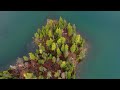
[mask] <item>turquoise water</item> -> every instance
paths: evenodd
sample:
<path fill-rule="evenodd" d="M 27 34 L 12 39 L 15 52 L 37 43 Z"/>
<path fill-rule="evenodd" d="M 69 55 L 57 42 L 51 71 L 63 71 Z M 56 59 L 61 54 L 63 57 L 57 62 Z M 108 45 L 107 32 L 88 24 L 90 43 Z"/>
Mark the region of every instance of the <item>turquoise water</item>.
<path fill-rule="evenodd" d="M 34 33 L 37 29 L 39 27 L 45 23 L 46 18 L 57 18 L 60 16 L 64 17 L 67 21 L 69 21 L 74 24 L 75 23 L 78 29 L 81 33 L 87 40 L 90 48 L 87 56 L 85 60 L 79 65 L 77 73 L 77 78 L 120 78 L 120 69 L 119 71 L 120 65 L 120 16 L 120 12 L 118 11 L 109 11 L 111 12 L 105 11 L 69 11 L 71 12 L 66 11 L 46 12 L 42 11 L 42 12 L 33 11 L 35 12 L 30 12 L 22 11 L 24 12 L 19 11 L 7 12 L 0 11 L 0 69 L 4 69 L 15 62 L 17 57 L 20 57 L 27 54 L 27 52 L 32 51 L 29 47 L 30 47 L 32 39 L 32 37 Z"/>

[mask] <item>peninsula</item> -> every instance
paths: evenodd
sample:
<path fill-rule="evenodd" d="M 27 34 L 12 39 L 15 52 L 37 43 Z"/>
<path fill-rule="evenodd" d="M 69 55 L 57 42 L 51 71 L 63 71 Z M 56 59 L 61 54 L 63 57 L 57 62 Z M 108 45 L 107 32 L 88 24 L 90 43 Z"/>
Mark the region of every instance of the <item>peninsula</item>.
<path fill-rule="evenodd" d="M 85 39 L 77 32 L 75 24 L 73 24 L 73 25 L 61 17 L 57 20 L 52 19 L 48 19 L 46 25 L 41 28 L 40 30 L 40 27 L 34 35 L 33 40 L 36 46 L 36 52 L 30 52 L 29 51 L 28 56 L 24 56 L 20 58 L 18 58 L 16 63 L 14 66 L 10 65 L 9 69 L 4 71 L 1 71 L 0 74 L 0 79 L 75 79 L 76 77 L 76 72 L 78 63 L 82 61 L 85 58 L 87 50 L 86 43 Z"/>

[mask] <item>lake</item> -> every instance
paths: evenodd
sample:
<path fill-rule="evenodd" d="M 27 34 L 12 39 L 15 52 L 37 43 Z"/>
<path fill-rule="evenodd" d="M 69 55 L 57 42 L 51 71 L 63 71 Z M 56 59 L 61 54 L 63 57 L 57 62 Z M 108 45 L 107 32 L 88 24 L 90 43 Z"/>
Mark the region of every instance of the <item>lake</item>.
<path fill-rule="evenodd" d="M 77 28 L 84 37 L 88 42 L 90 48 L 89 49 L 87 56 L 84 61 L 79 64 L 77 72 L 77 78 L 94 79 L 98 78 L 99 79 L 116 78 L 120 78 L 120 69 L 119 71 L 120 65 L 120 11 L 0 11 L 0 70 L 3 70 L 9 67 L 10 64 L 14 64 L 16 61 L 17 57 L 21 57 L 32 51 L 31 47 L 31 43 L 34 32 L 36 32 L 38 28 L 45 24 L 47 18 L 59 18 L 59 16 L 61 16 L 73 24 L 76 24 Z"/>

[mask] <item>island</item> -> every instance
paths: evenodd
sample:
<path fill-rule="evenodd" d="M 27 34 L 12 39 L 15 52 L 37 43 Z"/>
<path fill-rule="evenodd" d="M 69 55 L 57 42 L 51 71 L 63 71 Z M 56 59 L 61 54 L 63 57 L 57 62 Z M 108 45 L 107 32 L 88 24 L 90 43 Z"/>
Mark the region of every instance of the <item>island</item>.
<path fill-rule="evenodd" d="M 75 24 L 73 24 L 73 25 L 61 17 L 57 20 L 58 19 L 47 19 L 46 25 L 42 26 L 40 30 L 40 27 L 34 35 L 33 40 L 33 41 L 36 47 L 36 51 L 34 52 L 30 52 L 29 51 L 28 56 L 23 56 L 22 58 L 18 58 L 16 63 L 14 64 L 16 65 L 10 65 L 10 67 L 6 70 L 0 72 L 0 79 L 76 79 L 76 73 L 78 64 L 85 58 L 87 50 L 86 44 L 86 40 L 83 38 L 79 32 L 77 32 Z"/>

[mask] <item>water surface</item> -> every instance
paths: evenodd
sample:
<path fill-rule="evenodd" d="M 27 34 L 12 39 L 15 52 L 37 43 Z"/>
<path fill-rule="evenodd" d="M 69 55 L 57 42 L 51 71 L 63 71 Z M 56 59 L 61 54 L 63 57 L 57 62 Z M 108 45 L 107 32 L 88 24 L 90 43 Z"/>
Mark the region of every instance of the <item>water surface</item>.
<path fill-rule="evenodd" d="M 77 73 L 77 78 L 120 78 L 120 69 L 119 71 L 120 65 L 120 16 L 120 12 L 118 11 L 88 11 L 69 11 L 71 12 L 63 11 L 50 12 L 44 11 L 39 12 L 37 11 L 30 12 L 22 11 L 24 12 L 19 11 L 7 12 L 0 11 L 0 69 L 4 69 L 10 65 L 11 64 L 15 62 L 17 57 L 20 57 L 27 54 L 30 50 L 29 49 L 29 43 L 31 43 L 33 34 L 37 29 L 39 27 L 45 23 L 46 18 L 57 18 L 60 16 L 64 17 L 66 20 L 72 22 L 70 23 L 75 23 L 78 29 L 85 38 L 89 41 L 90 49 L 87 58 L 79 65 Z"/>

